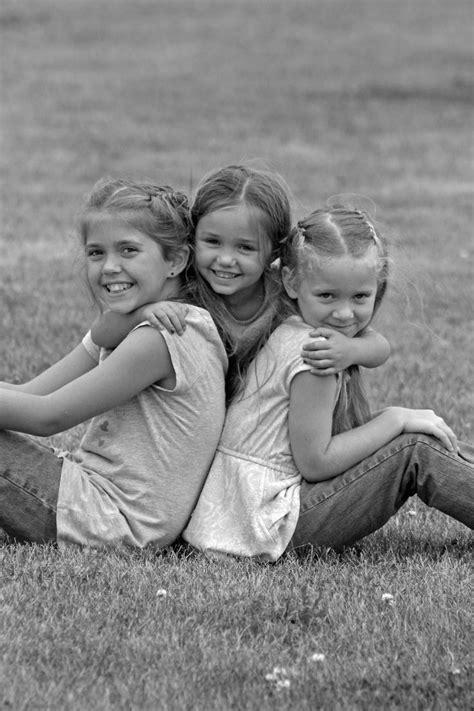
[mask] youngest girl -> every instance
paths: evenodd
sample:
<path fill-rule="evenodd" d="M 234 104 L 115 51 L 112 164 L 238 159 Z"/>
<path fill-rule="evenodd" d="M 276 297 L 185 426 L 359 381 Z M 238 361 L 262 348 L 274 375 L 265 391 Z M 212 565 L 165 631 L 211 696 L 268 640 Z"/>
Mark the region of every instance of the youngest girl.
<path fill-rule="evenodd" d="M 228 408 L 223 433 L 205 487 L 183 536 L 191 544 L 206 551 L 276 560 L 287 548 L 309 544 L 338 548 L 352 543 L 382 526 L 412 494 L 473 528 L 474 524 L 474 450 L 458 443 L 451 429 L 433 411 L 390 407 L 371 415 L 359 381 L 358 367 L 353 367 L 341 374 L 314 378 L 300 354 L 312 328 L 328 328 L 352 338 L 369 324 L 385 293 L 388 275 L 387 251 L 371 222 L 361 212 L 341 207 L 314 211 L 292 231 L 281 255 L 283 284 L 298 311 L 274 331 L 248 371 L 244 391 Z"/>
<path fill-rule="evenodd" d="M 46 437 L 92 418 L 76 452 L 57 454 L 28 437 L 0 430 L 0 524 L 9 535 L 29 541 L 98 545 L 165 546 L 177 538 L 187 522 L 208 471 L 223 424 L 225 402 L 224 381 L 227 359 L 214 323 L 206 311 L 190 305 L 186 333 L 178 340 L 143 323 L 130 332 L 115 350 L 99 350 L 89 335 L 67 356 L 25 385 L 0 384 L 0 428 Z M 101 307 L 125 315 L 152 301 L 180 298 L 182 273 L 188 260 L 189 214 L 186 196 L 169 188 L 118 180 L 103 180 L 95 186 L 85 206 L 79 225 L 85 253 L 88 286 Z"/>

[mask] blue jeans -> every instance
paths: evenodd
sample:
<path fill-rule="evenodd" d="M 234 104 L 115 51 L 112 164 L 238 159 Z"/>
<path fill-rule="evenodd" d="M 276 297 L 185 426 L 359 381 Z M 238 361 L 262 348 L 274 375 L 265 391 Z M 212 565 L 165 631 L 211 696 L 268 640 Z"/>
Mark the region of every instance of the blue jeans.
<path fill-rule="evenodd" d="M 396 438 L 360 463 L 333 479 L 315 483 L 303 482 L 301 490 L 300 515 L 290 548 L 311 544 L 338 549 L 351 544 L 382 527 L 410 497 L 416 494 L 424 503 L 449 515 L 473 529 L 474 525 L 474 450 L 472 446 L 461 443 L 459 455 L 448 452 L 435 438 L 419 434 L 405 434 Z"/>
<path fill-rule="evenodd" d="M 59 487 L 62 467 L 62 460 L 57 457 L 51 449 L 26 436 L 12 432 L 0 430 L 0 526 L 8 534 L 20 540 L 42 543 L 55 542 L 57 538 L 56 515 Z"/>

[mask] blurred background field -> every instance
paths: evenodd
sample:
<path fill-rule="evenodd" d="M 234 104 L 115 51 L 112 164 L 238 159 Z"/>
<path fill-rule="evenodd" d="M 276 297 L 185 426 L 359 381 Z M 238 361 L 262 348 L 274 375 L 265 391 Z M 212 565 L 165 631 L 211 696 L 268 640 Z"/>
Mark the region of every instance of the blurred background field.
<path fill-rule="evenodd" d="M 373 403 L 431 406 L 447 419 L 461 438 L 473 441 L 473 238 L 472 231 L 473 85 L 472 78 L 473 8 L 468 0 L 153 0 L 2 0 L 0 5 L 1 139 L 0 322 L 0 380 L 20 381 L 29 378 L 68 351 L 84 333 L 93 314 L 80 275 L 80 251 L 74 238 L 73 219 L 85 192 L 104 174 L 144 176 L 190 191 L 204 172 L 221 164 L 251 160 L 279 171 L 293 188 L 295 218 L 337 193 L 359 193 L 373 199 L 378 217 L 394 246 L 394 287 L 376 324 L 392 343 L 393 355 L 387 364 L 368 376 Z M 320 708 L 468 708 L 469 619 L 463 614 L 470 548 L 466 529 L 412 501 L 383 531 L 362 544 L 360 558 L 283 564 L 275 598 L 267 610 L 259 589 L 279 577 L 269 568 L 254 570 L 245 563 L 219 574 L 200 560 L 156 562 L 160 574 L 184 578 L 181 603 L 192 607 L 197 626 L 190 638 L 205 639 L 206 615 L 183 592 L 206 586 L 206 576 L 222 575 L 223 595 L 218 610 L 229 626 L 216 631 L 217 639 L 227 639 L 226 629 L 246 638 L 248 609 L 228 620 L 229 590 L 250 575 L 264 577 L 245 593 L 259 600 L 263 623 L 251 619 L 259 650 L 239 648 L 236 658 L 209 637 L 206 660 L 186 656 L 186 635 L 161 639 L 163 648 L 176 642 L 191 674 L 182 684 L 176 708 L 212 708 L 264 708 L 269 707 Z M 14 708 L 81 708 L 80 693 L 96 708 L 171 708 L 172 691 L 181 677 L 158 676 L 168 702 L 160 707 L 158 688 L 147 675 L 127 686 L 123 671 L 87 683 L 81 676 L 67 689 L 67 671 L 58 659 L 43 658 L 43 674 L 33 672 L 32 655 L 22 654 L 42 637 L 46 622 L 38 611 L 30 611 L 29 632 L 20 625 L 22 600 L 35 594 L 20 571 L 44 567 L 45 576 L 88 568 L 89 553 L 81 560 L 5 545 L 0 573 L 11 603 L 7 629 L 11 644 L 5 655 L 4 706 Z M 305 654 L 304 639 L 268 633 L 270 612 L 292 595 L 308 610 L 296 589 L 320 593 L 316 573 L 323 582 L 323 605 L 340 605 L 323 619 L 320 642 L 334 635 L 334 666 L 278 692 L 253 677 L 278 664 L 278 657 Z M 428 601 L 410 621 L 395 607 L 396 628 L 413 633 L 405 638 L 401 630 L 381 653 L 372 635 L 383 645 L 387 632 L 368 630 L 375 611 L 351 603 L 351 586 L 360 587 L 368 574 L 378 591 L 387 568 L 402 579 L 413 609 L 422 588 L 431 587 Z M 98 588 L 81 586 L 82 603 L 66 610 L 71 619 L 98 597 L 103 578 Z M 153 579 L 148 557 L 132 556 L 130 568 Z M 422 667 L 425 681 L 404 675 L 403 655 Z M 54 600 L 47 615 L 61 641 L 61 614 Z M 349 608 L 354 621 L 345 628 L 332 624 Z M 69 446 L 78 440 L 80 427 L 58 439 Z M 85 624 L 86 651 L 97 643 L 95 633 Z M 396 684 L 390 654 L 398 654 Z M 196 682 L 201 673 L 214 681 L 207 686 Z M 227 659 L 235 674 L 221 676 Z M 49 589 L 39 584 L 37 602 Z M 225 697 L 220 677 L 232 691 Z M 445 628 L 435 628 L 445 612 Z M 132 693 L 140 686 L 140 705 Z M 296 624 L 306 625 L 302 612 Z M 209 689 L 218 689 L 212 702 Z M 299 587 L 288 584 L 296 576 Z"/>

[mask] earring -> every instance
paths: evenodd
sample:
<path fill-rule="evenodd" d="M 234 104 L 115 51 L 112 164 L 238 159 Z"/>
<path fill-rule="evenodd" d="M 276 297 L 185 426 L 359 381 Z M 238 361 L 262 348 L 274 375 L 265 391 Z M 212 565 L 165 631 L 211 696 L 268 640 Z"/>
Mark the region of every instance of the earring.
<path fill-rule="evenodd" d="M 174 270 L 170 271 L 169 276 L 172 277 L 175 275 L 174 271 L 172 271 Z"/>

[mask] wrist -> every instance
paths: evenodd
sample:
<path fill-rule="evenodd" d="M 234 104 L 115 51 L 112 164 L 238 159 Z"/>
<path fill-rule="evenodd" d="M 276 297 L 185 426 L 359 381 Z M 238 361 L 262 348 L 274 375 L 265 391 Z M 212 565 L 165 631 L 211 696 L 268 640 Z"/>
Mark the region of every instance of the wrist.
<path fill-rule="evenodd" d="M 396 436 L 404 432 L 405 425 L 405 421 L 404 408 L 400 407 L 395 406 L 389 407 L 386 411 L 389 417 L 389 421 L 392 428 L 393 428 L 394 434 Z"/>

